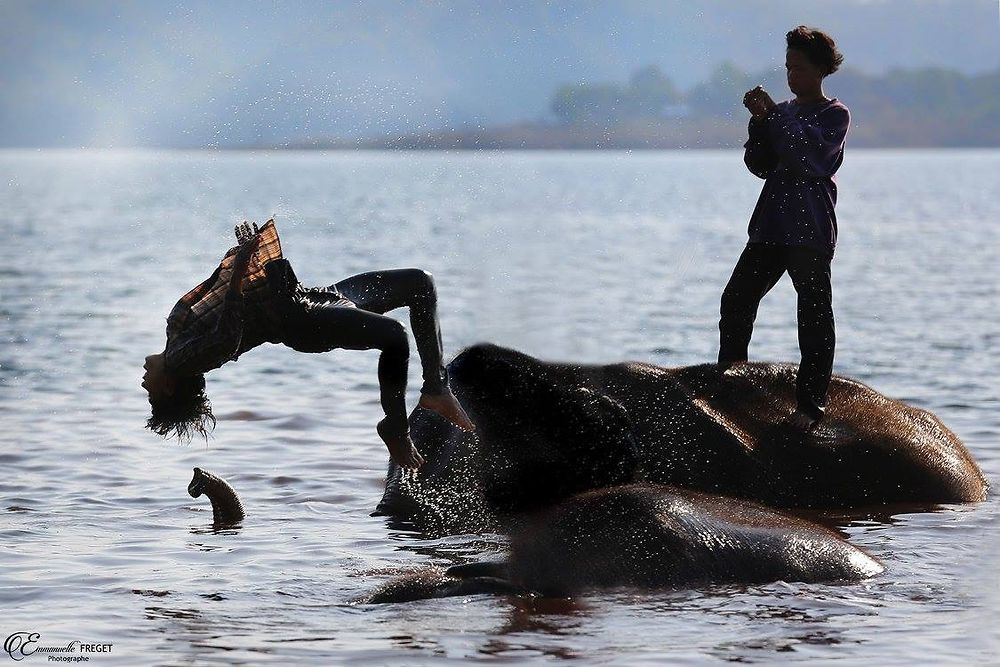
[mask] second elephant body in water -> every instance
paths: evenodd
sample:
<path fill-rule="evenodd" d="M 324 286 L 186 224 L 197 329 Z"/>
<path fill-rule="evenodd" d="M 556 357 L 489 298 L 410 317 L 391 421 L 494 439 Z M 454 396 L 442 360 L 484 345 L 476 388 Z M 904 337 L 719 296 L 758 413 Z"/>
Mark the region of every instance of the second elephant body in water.
<path fill-rule="evenodd" d="M 635 484 L 582 493 L 530 518 L 512 537 L 510 555 L 506 562 L 452 567 L 447 573 L 421 572 L 391 581 L 370 597 L 368 602 L 399 602 L 417 599 L 479 593 L 528 593 L 563 596 L 606 587 L 665 588 L 724 583 L 855 581 L 883 572 L 881 564 L 828 529 L 751 502 L 649 484 Z"/>
<path fill-rule="evenodd" d="M 466 434 L 426 411 L 416 410 L 411 419 L 413 439 L 428 462 L 415 473 L 405 473 L 391 464 L 379 513 L 413 521 L 427 530 L 450 532 L 485 529 L 502 516 L 549 506 L 573 494 L 610 485 L 646 481 L 754 500 L 775 507 L 846 508 L 906 502 L 921 504 L 982 501 L 987 489 L 984 476 L 958 438 L 931 414 L 886 397 L 856 381 L 835 376 L 831 384 L 826 417 L 813 431 L 803 432 L 781 422 L 794 408 L 795 366 L 763 363 L 740 363 L 722 372 L 714 364 L 670 369 L 637 362 L 596 366 L 549 363 L 495 345 L 477 345 L 462 352 L 449 366 L 452 388 L 479 427 L 476 434 Z"/>
<path fill-rule="evenodd" d="M 617 586 L 660 587 L 726 582 L 761 583 L 779 580 L 805 582 L 860 580 L 883 572 L 882 565 L 829 529 L 755 503 L 671 487 L 637 484 L 598 490 L 573 496 L 531 521 L 512 538 L 510 578 L 526 588 L 548 594 L 570 594 L 581 588 Z"/>

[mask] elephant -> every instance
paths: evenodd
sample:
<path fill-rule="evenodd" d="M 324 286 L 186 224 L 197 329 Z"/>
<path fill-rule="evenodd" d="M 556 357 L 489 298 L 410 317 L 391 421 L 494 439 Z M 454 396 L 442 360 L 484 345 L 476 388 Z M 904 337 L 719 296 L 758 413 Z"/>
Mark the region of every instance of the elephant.
<path fill-rule="evenodd" d="M 885 571 L 880 562 L 827 528 L 753 502 L 660 485 L 638 483 L 583 492 L 534 514 L 512 536 L 509 557 L 501 563 L 475 563 L 453 567 L 444 572 L 425 570 L 388 582 L 364 601 L 371 603 L 394 602 L 480 593 L 572 596 L 589 590 L 615 587 L 648 588 L 674 588 L 725 583 L 754 584 L 781 580 L 798 582 L 857 581 Z"/>
<path fill-rule="evenodd" d="M 976 502 L 986 498 L 987 484 L 984 475 L 958 437 L 930 413 L 885 396 L 856 380 L 834 375 L 829 388 L 826 415 L 814 429 L 804 430 L 782 421 L 795 407 L 795 365 L 744 361 L 725 368 L 712 364 L 670 368 L 635 362 L 600 365 L 543 362 L 518 351 L 491 344 L 478 344 L 464 350 L 447 366 L 451 388 L 478 427 L 474 434 L 461 431 L 436 415 L 418 408 L 411 415 L 411 436 L 427 462 L 415 472 L 389 465 L 383 497 L 375 512 L 431 532 L 452 533 L 494 529 L 508 517 L 550 506 L 583 491 L 634 482 L 649 482 L 751 500 L 776 508 L 851 509 L 902 503 L 917 505 Z"/>

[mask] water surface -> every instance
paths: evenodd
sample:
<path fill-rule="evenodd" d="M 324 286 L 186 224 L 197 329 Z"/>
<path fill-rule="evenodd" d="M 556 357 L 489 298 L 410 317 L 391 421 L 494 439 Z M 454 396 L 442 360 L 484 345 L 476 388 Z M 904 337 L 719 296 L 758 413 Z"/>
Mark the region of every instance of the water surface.
<path fill-rule="evenodd" d="M 496 534 L 423 539 L 368 516 L 380 497 L 386 455 L 372 428 L 380 416 L 375 375 L 377 352 L 338 352 L 310 356 L 267 345 L 207 376 L 219 424 L 213 440 L 184 446 L 161 441 L 142 428 L 148 407 L 139 385 L 143 355 L 163 349 L 165 316 L 178 296 L 210 273 L 231 240 L 233 223 L 276 216 L 287 255 L 305 284 L 325 284 L 374 268 L 420 266 L 436 274 L 445 344 L 450 357 L 467 344 L 488 340 L 550 359 L 602 362 L 636 359 L 668 366 L 706 362 L 716 355 L 718 299 L 745 240 L 745 226 L 761 183 L 744 170 L 739 152 L 560 153 L 244 153 L 0 151 L 0 205 L 8 247 L 0 267 L 0 464 L 0 633 L 39 631 L 43 645 L 63 645 L 75 639 L 115 644 L 100 664 L 347 662 L 363 664 L 575 659 L 606 664 L 833 661 L 887 664 L 996 661 L 1000 599 L 1000 507 L 994 497 L 980 505 L 838 519 L 853 541 L 887 563 L 888 573 L 861 584 L 729 586 L 670 592 L 610 591 L 568 601 L 537 601 L 479 596 L 383 606 L 357 605 L 354 601 L 400 571 L 494 556 L 504 543 Z M 995 487 L 1000 469 L 1000 402 L 995 391 L 1000 345 L 997 280 L 1000 159 L 999 151 L 850 151 L 840 174 L 840 243 L 833 267 L 838 346 L 835 370 L 939 415 L 965 441 Z M 786 276 L 762 304 L 751 353 L 757 359 L 796 361 L 794 293 Z M 241 528 L 213 533 L 208 503 L 185 494 L 194 465 L 227 477 L 242 496 L 250 514 Z"/>

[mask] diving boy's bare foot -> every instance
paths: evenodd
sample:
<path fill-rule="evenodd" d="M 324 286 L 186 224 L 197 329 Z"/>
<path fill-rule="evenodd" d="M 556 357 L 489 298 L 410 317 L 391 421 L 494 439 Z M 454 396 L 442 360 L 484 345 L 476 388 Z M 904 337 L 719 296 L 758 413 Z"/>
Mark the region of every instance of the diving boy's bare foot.
<path fill-rule="evenodd" d="M 815 427 L 819 420 L 810 416 L 804 412 L 797 409 L 782 421 L 783 423 L 799 430 L 807 432 L 812 430 Z"/>
<path fill-rule="evenodd" d="M 442 394 L 422 394 L 417 406 L 432 411 L 440 415 L 458 427 L 466 431 L 475 431 L 475 426 L 450 389 L 446 388 Z"/>
<path fill-rule="evenodd" d="M 398 435 L 387 432 L 386 420 L 384 419 L 377 424 L 376 431 L 384 442 L 390 454 L 392 461 L 401 467 L 415 469 L 421 466 L 425 461 L 414 445 L 408 434 Z"/>

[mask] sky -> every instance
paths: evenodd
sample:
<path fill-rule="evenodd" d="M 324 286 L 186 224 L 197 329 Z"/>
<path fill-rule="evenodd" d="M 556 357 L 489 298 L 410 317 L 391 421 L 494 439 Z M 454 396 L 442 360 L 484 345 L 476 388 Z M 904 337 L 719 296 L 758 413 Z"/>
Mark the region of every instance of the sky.
<path fill-rule="evenodd" d="M 390 0 L 359 2 L 229 2 L 0 0 L 0 146 L 189 147 L 295 143 L 313 138 L 360 137 L 551 118 L 548 105 L 556 86 L 567 83 L 625 81 L 636 68 L 655 63 L 683 89 L 708 77 L 716 66 L 728 60 L 749 71 L 783 67 L 785 31 L 803 23 L 831 32 L 851 67 L 874 74 L 897 68 L 941 66 L 972 74 L 1000 69 L 1000 3 L 993 0 L 705 0 L 518 2 L 401 2 Z"/>

